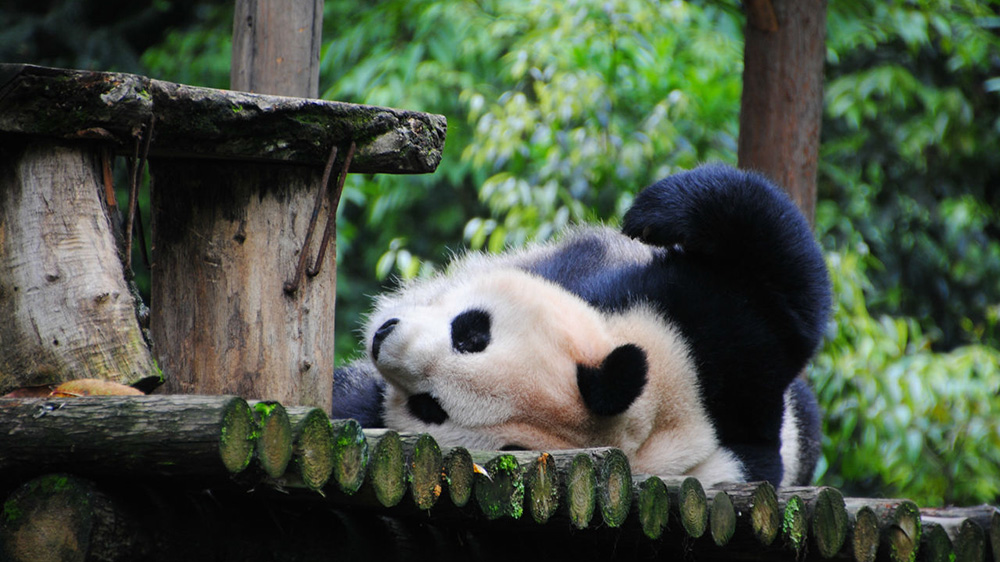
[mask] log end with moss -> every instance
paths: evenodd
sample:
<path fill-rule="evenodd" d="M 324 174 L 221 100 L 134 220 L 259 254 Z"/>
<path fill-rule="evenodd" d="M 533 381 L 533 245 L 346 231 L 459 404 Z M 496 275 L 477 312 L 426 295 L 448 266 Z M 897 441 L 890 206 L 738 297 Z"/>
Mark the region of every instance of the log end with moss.
<path fill-rule="evenodd" d="M 418 509 L 427 510 L 435 505 L 443 490 L 442 486 L 443 482 L 444 466 L 443 456 L 439 446 L 432 436 L 428 434 L 421 434 L 417 439 L 412 451 L 408 465 L 410 485 L 414 501 Z"/>
<path fill-rule="evenodd" d="M 751 498 L 750 520 L 754 535 L 762 545 L 767 546 L 772 544 L 781 530 L 781 513 L 779 507 L 777 495 L 774 486 L 768 482 L 761 482 L 756 486 Z"/>
<path fill-rule="evenodd" d="M 395 506 L 401 501 L 406 491 L 406 465 L 405 454 L 401 438 L 397 432 L 391 430 L 380 433 L 377 437 L 370 436 L 369 440 L 374 442 L 368 468 L 368 479 L 380 504 L 386 507 Z"/>
<path fill-rule="evenodd" d="M 528 505 L 533 519 L 540 524 L 546 523 L 557 511 L 559 506 L 560 478 L 554 457 L 550 453 L 541 452 L 528 466 L 525 477 L 528 494 Z"/>
<path fill-rule="evenodd" d="M 332 451 L 333 463 L 333 478 L 341 492 L 351 495 L 360 489 L 364 480 L 369 459 L 369 447 L 363 430 L 359 423 L 351 418 L 347 420 L 337 420 L 334 424 L 334 438 Z"/>
<path fill-rule="evenodd" d="M 692 477 L 687 477 L 682 481 L 677 493 L 677 502 L 678 514 L 682 525 L 687 535 L 693 538 L 701 537 L 707 529 L 708 517 L 708 509 L 706 493 L 699 480 Z"/>
<path fill-rule="evenodd" d="M 657 539 L 661 536 L 669 521 L 670 502 L 668 488 L 658 476 L 650 476 L 639 484 L 637 504 L 638 516 L 644 534 L 651 539 Z"/>
<path fill-rule="evenodd" d="M 292 457 L 292 431 L 291 424 L 285 409 L 280 403 L 271 401 L 260 401 L 252 404 L 253 412 L 259 427 L 255 450 L 257 461 L 263 470 L 269 477 L 278 478 L 284 474 Z"/>
<path fill-rule="evenodd" d="M 448 496 L 453 505 L 457 507 L 465 507 L 472 495 L 474 479 L 474 461 L 467 448 L 461 447 L 454 447 L 444 456 L 444 468 L 445 478 L 448 488 Z"/>
<path fill-rule="evenodd" d="M 610 527 L 618 527 L 623 524 L 630 510 L 632 498 L 632 478 L 630 465 L 624 453 L 618 449 L 610 449 L 603 455 L 598 470 L 598 490 L 597 497 L 603 520 Z"/>
<path fill-rule="evenodd" d="M 566 507 L 572 525 L 578 529 L 586 528 L 590 522 L 596 506 L 596 484 L 597 480 L 594 462 L 590 455 L 582 452 L 573 457 L 564 480 L 566 489 L 565 493 Z"/>
<path fill-rule="evenodd" d="M 486 463 L 484 467 L 490 477 L 476 473 L 475 495 L 480 508 L 486 517 L 491 520 L 506 516 L 517 520 L 523 515 L 525 488 L 522 471 L 518 460 L 514 455 L 506 454 L 498 456 Z"/>
<path fill-rule="evenodd" d="M 732 538 L 735 532 L 737 521 L 737 516 L 735 508 L 731 499 L 727 493 L 723 491 L 718 491 L 712 499 L 709 516 L 709 521 L 710 533 L 714 543 L 721 547 L 727 545 Z"/>
<path fill-rule="evenodd" d="M 849 529 L 849 519 L 842 494 L 836 488 L 824 487 L 818 492 L 812 512 L 811 533 L 815 545 L 820 555 L 824 558 L 831 558 L 839 552 L 845 543 Z"/>
<path fill-rule="evenodd" d="M 297 407 L 287 409 L 293 428 L 293 457 L 291 465 L 294 473 L 308 489 L 321 490 L 331 476 L 334 466 L 332 453 L 334 440 L 333 428 L 329 419 L 324 411 L 318 408 Z"/>

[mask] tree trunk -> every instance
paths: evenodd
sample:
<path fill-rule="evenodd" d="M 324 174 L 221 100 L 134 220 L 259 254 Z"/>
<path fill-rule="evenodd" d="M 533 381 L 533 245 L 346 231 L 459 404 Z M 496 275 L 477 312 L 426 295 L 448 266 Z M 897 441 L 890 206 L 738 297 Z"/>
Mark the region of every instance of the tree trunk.
<path fill-rule="evenodd" d="M 286 0 L 279 2 L 260 0 L 237 0 L 234 16 L 232 64 L 231 69 L 231 89 L 284 96 L 315 98 L 319 96 L 319 55 L 321 43 L 323 8 L 323 0 Z"/>
<path fill-rule="evenodd" d="M 738 151 L 739 167 L 761 172 L 787 190 L 811 223 L 815 215 L 816 182 L 823 96 L 823 67 L 825 55 L 826 0 L 758 0 L 749 3 L 745 40 L 745 54 Z"/>
<path fill-rule="evenodd" d="M 7 138 L 0 150 L 0 257 L 0 379 L 0 396 L 19 387 L 55 384 L 75 379 L 94 378 L 128 384 L 159 374 L 137 319 L 137 301 L 127 285 L 112 226 L 104 201 L 105 181 L 102 162 L 103 149 L 96 145 L 29 142 L 24 136 Z"/>

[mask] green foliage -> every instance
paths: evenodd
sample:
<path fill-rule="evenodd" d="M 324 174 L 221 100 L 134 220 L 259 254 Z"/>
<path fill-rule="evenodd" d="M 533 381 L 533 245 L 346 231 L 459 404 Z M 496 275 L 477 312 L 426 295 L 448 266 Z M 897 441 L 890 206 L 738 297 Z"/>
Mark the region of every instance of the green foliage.
<path fill-rule="evenodd" d="M 935 353 L 914 319 L 871 314 L 866 304 L 873 288 L 866 276 L 866 259 L 855 253 L 829 252 L 828 260 L 838 301 L 825 348 L 808 372 L 821 404 L 825 404 L 822 483 L 837 486 L 852 494 L 910 498 L 923 506 L 994 501 L 1000 494 L 1000 426 L 996 422 L 1000 407 L 1000 351 L 981 345 L 961 347 L 946 353 Z"/>
<path fill-rule="evenodd" d="M 572 222 L 614 219 L 623 213 L 637 190 L 676 170 L 692 167 L 702 160 L 735 160 L 742 45 L 738 17 L 713 7 L 699 8 L 681 2 L 655 3 L 639 0 L 564 3 L 518 2 L 498 3 L 502 14 L 484 31 L 498 40 L 513 38 L 502 59 L 501 74 L 507 87 L 498 96 L 493 92 L 463 91 L 476 132 L 461 156 L 475 167 L 493 173 L 482 185 L 480 193 L 492 216 L 471 220 L 464 233 L 473 247 L 494 251 L 534 239 L 544 239 Z"/>
<path fill-rule="evenodd" d="M 911 2 L 865 1 L 831 3 L 829 13 L 829 56 L 820 189 L 820 199 L 837 202 L 837 209 L 825 216 L 829 247 L 859 237 L 883 266 L 869 273 L 879 290 L 871 294 L 873 309 L 881 313 L 903 314 L 917 318 L 921 329 L 932 336 L 932 346 L 942 350 L 977 342 L 1000 346 L 997 318 L 1000 313 L 1000 141 L 1000 93 L 996 76 L 1000 71 L 1000 1 L 926 0 Z"/>

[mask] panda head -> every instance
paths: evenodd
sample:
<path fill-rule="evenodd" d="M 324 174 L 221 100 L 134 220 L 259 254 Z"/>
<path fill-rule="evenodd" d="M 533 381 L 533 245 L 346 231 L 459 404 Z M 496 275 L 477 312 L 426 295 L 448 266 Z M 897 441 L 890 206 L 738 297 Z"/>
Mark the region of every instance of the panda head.
<path fill-rule="evenodd" d="M 645 389 L 648 368 L 645 350 L 630 342 L 618 342 L 609 330 L 605 317 L 576 296 L 546 281 L 516 269 L 495 269 L 430 280 L 379 299 L 366 329 L 369 357 L 389 384 L 385 407 L 386 425 L 408 431 L 427 431 L 444 443 L 479 448 L 564 448 L 590 446 L 595 418 L 616 416 L 628 410 Z"/>

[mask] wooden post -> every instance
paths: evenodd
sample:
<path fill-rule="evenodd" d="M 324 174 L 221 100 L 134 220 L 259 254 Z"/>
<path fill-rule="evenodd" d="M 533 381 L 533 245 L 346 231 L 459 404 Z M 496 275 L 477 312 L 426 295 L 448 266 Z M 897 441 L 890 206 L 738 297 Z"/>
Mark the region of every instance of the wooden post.
<path fill-rule="evenodd" d="M 237 0 L 234 14 L 233 45 L 231 73 L 231 89 L 277 95 L 314 98 L 318 97 L 319 79 L 319 53 L 321 42 L 323 7 L 323 0 Z"/>
<path fill-rule="evenodd" d="M 826 0 L 755 0 L 748 3 L 738 157 L 740 167 L 760 171 L 787 190 L 811 223 L 815 215 L 816 183 L 823 96 L 823 69 L 825 54 Z"/>
<path fill-rule="evenodd" d="M 159 374 L 137 320 L 137 300 L 127 285 L 110 218 L 106 212 L 105 169 L 108 157 L 105 148 L 96 144 L 33 142 L 22 136 L 7 138 L 0 152 L 0 319 L 0 396 L 17 388 L 55 384 L 81 378 L 94 378 L 128 384 Z"/>

